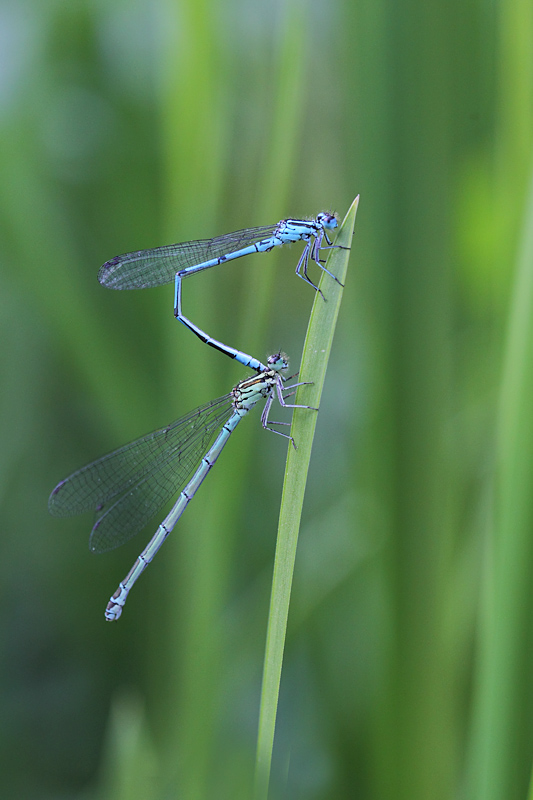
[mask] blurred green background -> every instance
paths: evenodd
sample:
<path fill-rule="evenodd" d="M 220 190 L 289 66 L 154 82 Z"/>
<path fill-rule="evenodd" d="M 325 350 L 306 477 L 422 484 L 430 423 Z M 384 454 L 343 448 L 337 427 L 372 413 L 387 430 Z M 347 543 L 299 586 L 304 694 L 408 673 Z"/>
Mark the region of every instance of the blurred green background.
<path fill-rule="evenodd" d="M 244 370 L 198 341 L 172 318 L 172 287 L 125 293 L 105 291 L 95 280 L 100 264 L 120 252 L 213 235 L 333 208 L 342 217 L 357 192 L 361 196 L 350 269 L 318 423 L 299 546 L 271 779 L 271 798 L 394 800 L 513 800 L 527 797 L 533 750 L 533 328 L 533 205 L 531 185 L 533 126 L 533 10 L 530 2 L 332 0 L 328 3 L 299 0 L 133 0 L 3 0 L 0 4 L 0 453 L 2 635 L 1 792 L 8 798 L 174 798 L 250 798 L 266 620 L 286 445 L 261 430 L 257 413 L 243 424 L 164 549 L 136 587 L 118 625 L 104 623 L 104 606 L 159 520 L 128 545 L 103 557 L 87 552 L 90 517 L 59 520 L 47 516 L 47 495 L 59 480 L 94 458 L 229 390 Z M 260 358 L 282 347 L 297 368 L 313 292 L 293 276 L 300 245 L 202 273 L 184 284 L 184 311 L 211 334 Z"/>

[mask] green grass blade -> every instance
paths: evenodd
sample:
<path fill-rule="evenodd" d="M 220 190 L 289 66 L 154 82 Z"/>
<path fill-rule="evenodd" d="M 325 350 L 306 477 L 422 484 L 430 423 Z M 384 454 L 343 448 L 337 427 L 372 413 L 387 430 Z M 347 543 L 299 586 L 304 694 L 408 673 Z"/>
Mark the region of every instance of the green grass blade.
<path fill-rule="evenodd" d="M 304 495 L 317 415 L 311 411 L 295 409 L 291 431 L 298 449 L 289 447 L 280 513 L 268 625 L 262 687 L 255 774 L 255 800 L 267 799 L 283 655 L 296 550 Z M 312 382 L 311 386 L 299 387 L 295 402 L 318 408 L 344 288 L 323 272 L 319 287 L 327 298 L 327 303 L 316 293 L 304 346 L 299 380 Z M 335 249 L 330 251 L 327 267 L 344 285 L 350 253 L 350 249 Z M 352 204 L 340 228 L 336 243 L 350 248 L 359 198 L 357 197 Z"/>
<path fill-rule="evenodd" d="M 533 511 L 531 496 L 531 465 L 533 458 L 533 420 L 531 412 L 531 398 L 533 394 L 533 371 L 531 354 L 533 346 L 533 172 L 523 220 L 523 232 L 517 260 L 515 284 L 511 304 L 499 408 L 493 519 L 481 612 L 481 640 L 469 768 L 470 778 L 468 796 L 481 800 L 499 800 L 512 796 L 517 783 L 517 754 L 528 736 L 528 727 L 524 719 L 523 704 L 529 690 L 529 678 L 525 670 L 530 645 L 531 551 L 531 530 Z"/>

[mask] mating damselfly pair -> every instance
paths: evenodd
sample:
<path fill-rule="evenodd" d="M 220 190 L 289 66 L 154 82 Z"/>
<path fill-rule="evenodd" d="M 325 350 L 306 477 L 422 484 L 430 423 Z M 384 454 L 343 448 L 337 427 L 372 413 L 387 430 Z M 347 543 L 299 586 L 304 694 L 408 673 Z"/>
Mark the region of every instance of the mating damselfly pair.
<path fill-rule="evenodd" d="M 149 434 L 102 457 L 75 472 L 56 486 L 49 498 L 49 511 L 56 516 L 67 516 L 93 511 L 97 517 L 89 539 L 92 552 L 105 552 L 123 544 L 139 532 L 168 499 L 180 491 L 179 498 L 108 603 L 105 614 L 109 622 L 119 618 L 131 588 L 158 551 L 221 453 L 231 434 L 241 420 L 263 398 L 266 402 L 261 418 L 263 427 L 294 441 L 271 426 L 288 424 L 268 420 L 275 397 L 283 408 L 311 408 L 287 403 L 288 391 L 302 384 L 284 385 L 288 361 L 284 354 L 278 353 L 269 357 L 266 364 L 244 353 L 210 338 L 181 313 L 181 280 L 189 275 L 250 253 L 268 251 L 282 244 L 303 240 L 306 244 L 295 272 L 316 289 L 307 272 L 310 259 L 337 280 L 323 265 L 320 259 L 320 250 L 335 247 L 325 231 L 337 228 L 336 217 L 322 212 L 313 220 L 284 220 L 276 225 L 245 230 L 212 239 L 173 245 L 118 256 L 104 264 L 99 273 L 99 281 L 107 287 L 118 289 L 147 288 L 175 280 L 174 315 L 203 341 L 256 371 L 256 375 L 239 382 L 229 394 L 198 408 L 166 427 Z"/>

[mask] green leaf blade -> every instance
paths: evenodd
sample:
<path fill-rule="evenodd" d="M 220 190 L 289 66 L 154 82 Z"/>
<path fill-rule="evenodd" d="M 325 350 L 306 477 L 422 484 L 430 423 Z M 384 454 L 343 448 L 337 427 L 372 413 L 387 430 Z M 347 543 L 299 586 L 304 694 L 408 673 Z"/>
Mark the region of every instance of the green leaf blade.
<path fill-rule="evenodd" d="M 308 471 L 317 418 L 317 413 L 304 409 L 294 409 L 291 432 L 298 449 L 289 446 L 281 505 L 267 633 L 256 758 L 255 783 L 255 800 L 267 800 L 282 664 L 297 543 Z M 355 221 L 359 200 L 358 195 L 348 211 L 335 241 L 336 247 L 330 251 L 326 267 L 338 278 L 339 284 L 323 271 L 319 285 L 320 292 L 316 292 L 304 345 L 299 380 L 312 384 L 298 387 L 295 403 L 319 408 L 328 363 L 345 282 Z"/>

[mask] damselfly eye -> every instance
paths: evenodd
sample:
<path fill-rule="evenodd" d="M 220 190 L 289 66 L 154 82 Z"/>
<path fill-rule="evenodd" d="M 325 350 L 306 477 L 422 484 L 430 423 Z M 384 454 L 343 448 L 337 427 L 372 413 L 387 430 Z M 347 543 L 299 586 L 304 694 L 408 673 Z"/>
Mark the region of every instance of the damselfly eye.
<path fill-rule="evenodd" d="M 325 228 L 332 229 L 336 228 L 338 224 L 335 216 L 326 212 L 322 212 L 317 215 L 317 222 Z"/>
<path fill-rule="evenodd" d="M 277 371 L 283 371 L 288 368 L 288 359 L 282 352 L 275 354 L 268 357 L 267 364 L 271 367 Z"/>

